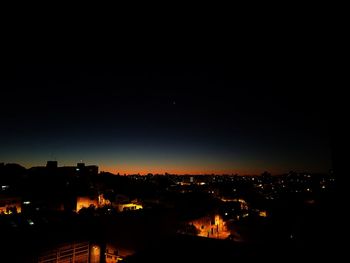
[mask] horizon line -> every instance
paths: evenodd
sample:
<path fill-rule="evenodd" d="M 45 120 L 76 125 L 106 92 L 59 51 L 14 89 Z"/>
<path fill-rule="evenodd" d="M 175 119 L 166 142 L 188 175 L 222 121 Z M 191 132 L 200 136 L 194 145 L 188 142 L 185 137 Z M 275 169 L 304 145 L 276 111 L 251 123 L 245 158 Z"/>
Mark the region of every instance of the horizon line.
<path fill-rule="evenodd" d="M 99 173 L 110 173 L 116 175 L 124 176 L 137 175 L 143 176 L 152 175 L 193 175 L 193 176 L 200 175 L 207 175 L 207 176 L 211 175 L 216 176 L 225 175 L 254 176 L 258 176 L 265 172 L 267 172 L 272 175 L 281 175 L 286 174 L 290 172 L 305 173 L 322 174 L 327 173 L 331 170 L 331 168 L 326 171 L 314 171 L 291 169 L 287 169 L 290 171 L 272 171 L 268 169 L 262 169 L 258 172 L 234 171 L 221 171 L 223 172 L 215 171 L 197 171 L 193 172 L 179 171 L 161 171 L 157 172 L 147 171 L 137 171 L 133 172 L 121 171 L 116 171 L 115 168 L 105 167 L 101 166 L 101 167 L 97 164 L 90 164 L 89 166 L 96 166 L 102 169 L 100 169 Z M 0 162 L 4 164 L 16 164 L 28 169 L 36 167 L 46 167 L 46 165 L 29 165 L 23 165 L 19 163 L 10 162 L 4 163 L 6 162 Z M 74 165 L 70 165 L 56 166 L 59 167 L 63 167 L 76 166 L 79 162 L 78 162 Z M 55 162 L 59 162 L 55 160 Z M 82 163 L 87 164 L 83 162 L 82 162 Z"/>

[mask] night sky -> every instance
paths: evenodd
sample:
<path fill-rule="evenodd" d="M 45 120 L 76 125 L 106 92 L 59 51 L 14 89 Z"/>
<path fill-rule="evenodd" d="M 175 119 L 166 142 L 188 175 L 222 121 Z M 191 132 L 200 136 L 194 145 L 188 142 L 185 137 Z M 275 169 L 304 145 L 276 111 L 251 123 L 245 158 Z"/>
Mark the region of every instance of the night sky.
<path fill-rule="evenodd" d="M 0 162 L 21 164 L 26 167 L 45 165 L 47 160 L 57 160 L 60 166 L 74 165 L 81 160 L 87 164 L 98 164 L 101 170 L 124 174 L 137 173 L 174 173 L 183 174 L 216 173 L 259 174 L 266 170 L 274 174 L 293 171 L 327 172 L 331 167 L 326 104 L 324 100 L 320 100 L 316 89 L 306 89 L 313 86 L 312 80 L 288 75 L 282 77 L 273 72 L 256 74 L 217 64 L 136 64 L 114 65 L 101 64 L 41 65 L 20 64 L 16 66 L 14 77 L 4 84 L 1 93 Z"/>

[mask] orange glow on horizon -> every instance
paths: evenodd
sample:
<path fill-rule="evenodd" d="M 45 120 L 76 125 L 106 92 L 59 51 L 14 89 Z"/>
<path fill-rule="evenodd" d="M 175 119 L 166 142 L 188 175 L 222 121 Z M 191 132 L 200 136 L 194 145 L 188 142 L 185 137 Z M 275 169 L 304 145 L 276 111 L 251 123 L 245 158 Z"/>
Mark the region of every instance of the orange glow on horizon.
<path fill-rule="evenodd" d="M 167 169 L 163 168 L 151 168 L 147 167 L 147 168 L 140 167 L 139 169 L 134 167 L 119 167 L 119 169 L 115 167 L 105 166 L 101 166 L 99 171 L 109 172 L 114 174 L 127 175 L 133 175 L 135 174 L 146 175 L 150 173 L 153 174 L 162 174 L 169 173 L 167 174 L 187 175 L 185 174 L 192 175 L 212 175 L 210 174 L 219 175 L 227 174 L 229 175 L 233 174 L 244 175 L 259 175 L 264 171 L 260 169 L 252 170 L 241 170 L 237 169 L 237 170 L 226 169 L 218 170 L 210 169 L 190 168 L 186 168 L 181 169 L 175 168 L 171 168 Z"/>
<path fill-rule="evenodd" d="M 278 175 L 290 171 L 287 169 L 285 170 L 281 168 L 258 168 L 254 166 L 250 169 L 242 168 L 220 168 L 220 166 L 214 167 L 211 164 L 205 163 L 200 167 L 196 166 L 180 166 L 176 165 L 162 166 L 142 165 L 124 164 L 112 166 L 99 163 L 95 163 L 92 161 L 90 161 L 85 164 L 88 165 L 97 165 L 100 172 L 109 172 L 114 174 L 127 175 L 136 175 L 134 174 L 146 175 L 150 173 L 153 174 L 166 174 L 164 173 L 179 175 L 223 175 L 225 174 L 230 175 L 234 174 L 243 175 L 261 175 L 265 171 L 267 171 L 273 175 Z M 44 166 L 40 163 L 38 164 L 27 164 L 23 166 L 28 169 L 32 167 L 39 166 Z M 59 167 L 68 166 L 75 166 L 77 163 L 59 163 Z"/>

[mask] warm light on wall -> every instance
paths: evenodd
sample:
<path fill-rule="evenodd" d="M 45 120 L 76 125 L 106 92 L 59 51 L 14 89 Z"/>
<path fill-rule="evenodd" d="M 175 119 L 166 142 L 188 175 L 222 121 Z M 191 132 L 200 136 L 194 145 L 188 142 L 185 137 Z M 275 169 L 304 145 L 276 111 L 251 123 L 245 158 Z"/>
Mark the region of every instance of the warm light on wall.
<path fill-rule="evenodd" d="M 143 209 L 143 206 L 139 204 L 129 203 L 127 204 L 118 204 L 117 207 L 118 211 L 121 212 L 125 211 L 136 210 Z"/>
<path fill-rule="evenodd" d="M 91 206 L 91 205 L 97 207 L 98 207 L 98 200 L 96 199 L 92 199 L 88 197 L 78 197 L 77 200 L 76 210 L 77 212 L 83 208 L 87 208 Z"/>
<path fill-rule="evenodd" d="M 106 206 L 111 205 L 111 202 L 107 199 L 104 198 L 103 194 L 100 194 L 98 197 L 98 205 L 101 206 Z"/>
<path fill-rule="evenodd" d="M 20 199 L 16 198 L 12 198 L 3 200 L 2 201 L 3 204 L 0 207 L 0 214 L 5 214 L 7 215 L 15 213 L 21 213 L 22 209 L 21 208 L 21 203 Z"/>
<path fill-rule="evenodd" d="M 226 239 L 230 234 L 230 232 L 227 227 L 226 224 L 223 219 L 220 215 L 217 215 L 213 216 L 208 216 L 189 222 L 199 231 L 198 236 L 220 239 Z"/>
<path fill-rule="evenodd" d="M 259 214 L 260 217 L 267 217 L 267 212 L 265 211 L 260 211 Z"/>

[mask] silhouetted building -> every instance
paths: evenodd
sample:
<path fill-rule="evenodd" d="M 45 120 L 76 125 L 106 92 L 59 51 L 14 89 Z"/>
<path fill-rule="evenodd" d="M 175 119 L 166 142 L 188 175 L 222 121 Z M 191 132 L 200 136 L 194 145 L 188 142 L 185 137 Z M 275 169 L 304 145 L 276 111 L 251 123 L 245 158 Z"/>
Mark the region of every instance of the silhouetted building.
<path fill-rule="evenodd" d="M 47 163 L 46 168 L 51 169 L 57 169 L 58 165 L 57 161 L 47 161 Z"/>
<path fill-rule="evenodd" d="M 99 170 L 97 165 L 92 165 L 86 166 L 85 163 L 77 163 L 77 166 L 68 166 L 58 167 L 58 162 L 56 161 L 47 161 L 47 162 L 46 166 L 39 166 L 30 168 L 29 170 L 31 174 L 42 175 L 46 175 L 54 173 L 60 176 L 95 176 L 97 175 Z"/>
<path fill-rule="evenodd" d="M 86 166 L 86 168 L 89 174 L 93 175 L 97 175 L 98 173 L 98 166 L 94 165 L 89 165 L 91 166 Z"/>
<path fill-rule="evenodd" d="M 96 176 L 98 173 L 98 166 L 94 165 L 92 165 L 86 166 L 85 163 L 77 163 L 77 166 L 75 167 L 71 167 L 75 169 L 76 174 L 90 176 Z"/>
<path fill-rule="evenodd" d="M 85 163 L 77 163 L 77 169 L 81 170 L 85 169 Z"/>

